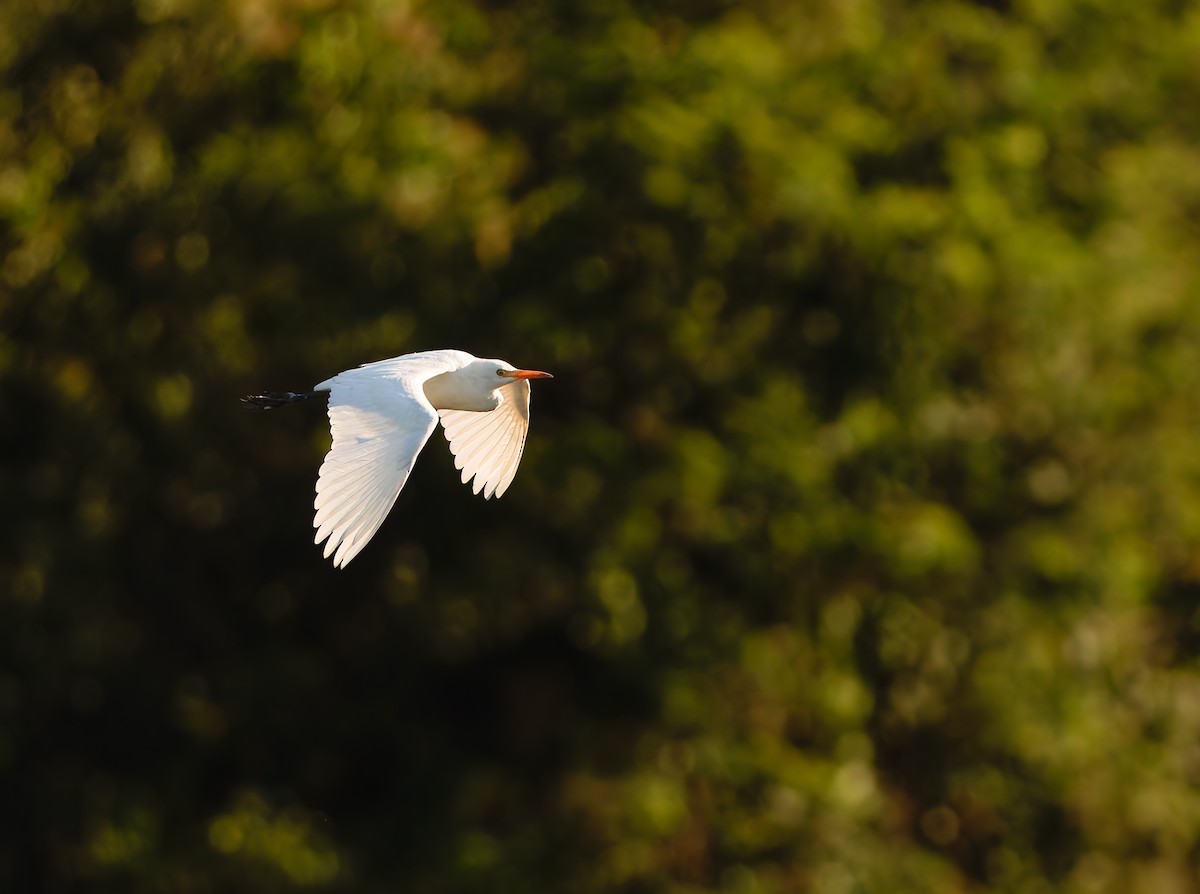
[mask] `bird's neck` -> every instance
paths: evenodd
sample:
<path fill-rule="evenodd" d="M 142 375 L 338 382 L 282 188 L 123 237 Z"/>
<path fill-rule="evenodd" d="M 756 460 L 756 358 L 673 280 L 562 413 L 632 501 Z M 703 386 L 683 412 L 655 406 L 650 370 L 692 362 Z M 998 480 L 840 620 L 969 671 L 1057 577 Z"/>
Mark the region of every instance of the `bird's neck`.
<path fill-rule="evenodd" d="M 501 403 L 501 398 L 495 389 L 489 390 L 476 379 L 465 375 L 460 369 L 433 377 L 424 383 L 425 394 L 435 409 L 450 409 L 481 412 L 494 410 Z"/>

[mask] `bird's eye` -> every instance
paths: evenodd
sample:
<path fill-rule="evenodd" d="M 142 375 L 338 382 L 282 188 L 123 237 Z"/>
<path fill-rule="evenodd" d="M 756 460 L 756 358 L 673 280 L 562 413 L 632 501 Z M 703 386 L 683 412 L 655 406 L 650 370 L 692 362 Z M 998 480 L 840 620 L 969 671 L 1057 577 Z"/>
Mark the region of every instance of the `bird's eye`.
<path fill-rule="evenodd" d="M 497 369 L 496 374 L 496 375 L 500 377 L 504 377 L 505 375 L 505 370 L 501 369 Z"/>

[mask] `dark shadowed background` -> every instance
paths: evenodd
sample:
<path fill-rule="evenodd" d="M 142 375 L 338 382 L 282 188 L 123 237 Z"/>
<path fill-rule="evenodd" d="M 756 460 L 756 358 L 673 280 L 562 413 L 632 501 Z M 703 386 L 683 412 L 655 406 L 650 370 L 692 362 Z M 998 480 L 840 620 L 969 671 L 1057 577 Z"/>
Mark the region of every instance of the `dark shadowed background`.
<path fill-rule="evenodd" d="M 1200 62 L 1200 8 L 1167 0 L 637 2 L 633 0 L 9 0 L 0 6 L 0 812 L 0 890 L 16 892 L 815 892 L 1196 892 L 1200 862 Z M 435 433 L 386 525 L 346 571 L 336 572 L 312 543 L 312 490 L 329 431 L 320 406 L 250 414 L 237 399 L 254 390 L 302 390 L 346 367 L 406 352 L 449 346 L 556 374 L 536 385 L 523 468 L 505 499 L 485 503 L 460 485 L 442 435 Z"/>

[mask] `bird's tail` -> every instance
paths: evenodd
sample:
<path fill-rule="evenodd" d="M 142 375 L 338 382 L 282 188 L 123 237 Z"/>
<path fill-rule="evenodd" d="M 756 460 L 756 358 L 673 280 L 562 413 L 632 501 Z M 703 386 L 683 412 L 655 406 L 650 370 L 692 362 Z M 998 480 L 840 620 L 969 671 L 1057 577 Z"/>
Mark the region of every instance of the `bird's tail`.
<path fill-rule="evenodd" d="M 266 410 L 275 408 L 289 404 L 314 398 L 327 397 L 330 392 L 326 390 L 301 393 L 291 392 L 266 392 L 259 394 L 245 396 L 241 399 L 243 404 L 249 409 Z"/>

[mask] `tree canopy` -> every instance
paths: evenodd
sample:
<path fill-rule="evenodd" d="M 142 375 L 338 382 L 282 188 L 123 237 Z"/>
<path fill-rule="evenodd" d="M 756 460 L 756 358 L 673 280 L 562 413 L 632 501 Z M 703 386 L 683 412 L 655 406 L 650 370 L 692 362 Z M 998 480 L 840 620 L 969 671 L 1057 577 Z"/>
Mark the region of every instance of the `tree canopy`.
<path fill-rule="evenodd" d="M 715 2 L 412 0 L 11 0 L 0 5 L 0 418 L 5 446 L 0 579 L 0 889 L 135 892 L 966 892 L 1191 892 L 1200 871 L 1200 67 L 1200 7 L 1168 0 L 842 0 Z M 435 434 L 385 526 L 346 571 L 334 571 L 311 543 L 313 481 L 330 433 L 317 406 L 249 415 L 237 399 L 252 390 L 301 390 L 359 362 L 446 346 L 555 373 L 534 389 L 530 438 L 516 483 L 500 502 L 473 498 Z"/>

